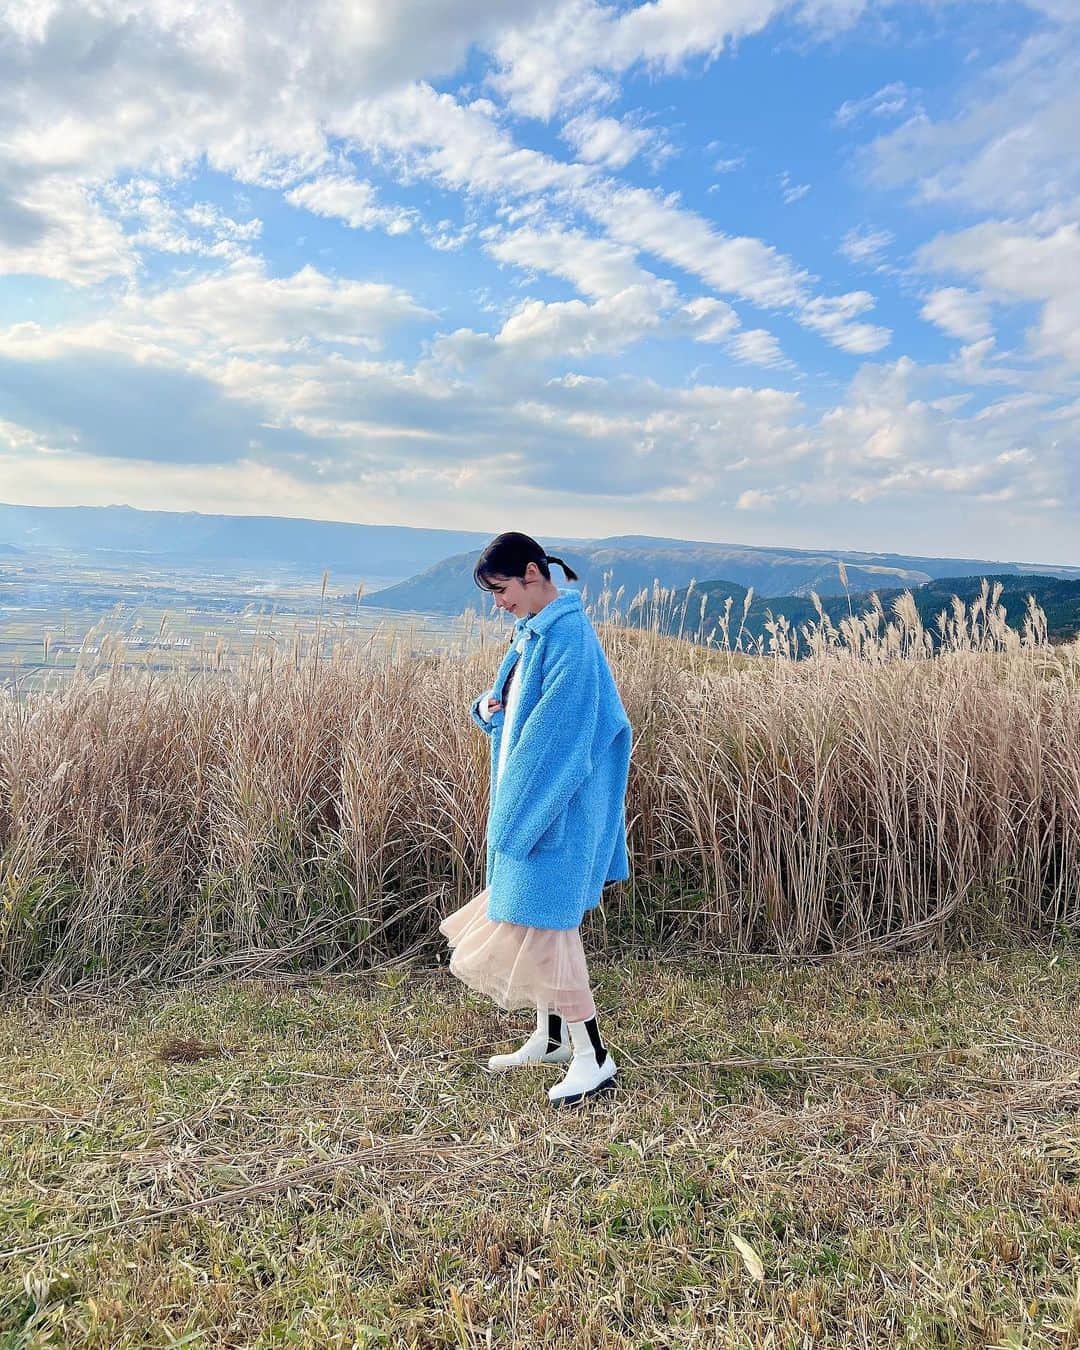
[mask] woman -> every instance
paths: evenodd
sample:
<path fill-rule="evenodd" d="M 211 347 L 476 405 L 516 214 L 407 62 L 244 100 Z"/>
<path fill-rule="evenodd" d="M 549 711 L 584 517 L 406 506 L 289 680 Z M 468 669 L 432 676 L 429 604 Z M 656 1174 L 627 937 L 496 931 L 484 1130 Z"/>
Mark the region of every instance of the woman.
<path fill-rule="evenodd" d="M 558 563 L 571 581 L 577 574 L 527 535 L 512 532 L 499 535 L 481 554 L 473 579 L 494 595 L 496 606 L 517 616 L 511 641 L 493 686 L 470 705 L 473 721 L 492 738 L 485 889 L 439 925 L 452 949 L 450 972 L 506 1009 L 536 1006 L 536 1030 L 515 1053 L 492 1056 L 487 1066 L 493 1073 L 525 1064 L 570 1064 L 566 1076 L 547 1093 L 554 1106 L 572 1105 L 615 1087 L 616 1065 L 599 1032 L 580 931 L 583 913 L 599 905 L 603 884 L 629 877 L 625 825 L 625 798 L 633 733 L 600 644 L 577 591 L 553 585 L 548 563 Z"/>

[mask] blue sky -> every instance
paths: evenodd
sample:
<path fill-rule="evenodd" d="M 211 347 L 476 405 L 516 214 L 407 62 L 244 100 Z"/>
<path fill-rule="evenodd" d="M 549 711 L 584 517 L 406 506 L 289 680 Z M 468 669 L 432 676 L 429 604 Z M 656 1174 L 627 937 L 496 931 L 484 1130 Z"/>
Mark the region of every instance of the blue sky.
<path fill-rule="evenodd" d="M 394 5 L 313 3 L 273 13 L 253 3 L 18 0 L 0 21 L 0 283 L 0 500 L 44 504 L 106 504 L 584 536 L 635 533 L 753 543 L 1080 563 L 1080 159 L 1080 10 L 1073 1 L 882 3 L 866 0 L 515 0 L 399 0 Z"/>

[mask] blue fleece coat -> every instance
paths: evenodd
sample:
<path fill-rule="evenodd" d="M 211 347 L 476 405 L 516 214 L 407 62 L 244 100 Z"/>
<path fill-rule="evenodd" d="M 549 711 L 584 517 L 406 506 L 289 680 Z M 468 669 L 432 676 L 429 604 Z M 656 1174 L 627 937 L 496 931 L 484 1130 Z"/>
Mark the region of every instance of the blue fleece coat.
<path fill-rule="evenodd" d="M 575 929 L 586 912 L 599 904 L 604 883 L 628 879 L 625 801 L 633 733 L 602 648 L 577 591 L 559 587 L 559 595 L 536 614 L 519 619 L 490 693 L 505 704 L 506 682 L 517 659 L 522 662 L 514 678 L 521 681 L 502 775 L 497 770 L 505 711 L 498 708 L 486 723 L 479 712 L 480 695 L 471 705 L 472 720 L 492 738 L 487 844 L 488 918 L 542 928 Z M 520 657 L 515 645 L 525 638 Z"/>

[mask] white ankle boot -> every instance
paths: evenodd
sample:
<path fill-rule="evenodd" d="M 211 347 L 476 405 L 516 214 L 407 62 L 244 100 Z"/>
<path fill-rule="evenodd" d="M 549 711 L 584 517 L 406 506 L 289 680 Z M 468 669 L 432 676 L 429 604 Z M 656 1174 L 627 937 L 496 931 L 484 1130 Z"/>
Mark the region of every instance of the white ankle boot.
<path fill-rule="evenodd" d="M 537 1004 L 537 1029 L 516 1052 L 505 1054 L 493 1055 L 488 1062 L 488 1071 L 498 1072 L 531 1063 L 546 1064 L 563 1064 L 571 1059 L 572 1051 L 565 1020 L 557 1013 L 542 1004 Z"/>
<path fill-rule="evenodd" d="M 575 1105 L 595 1095 L 602 1095 L 614 1090 L 617 1069 L 613 1058 L 601 1039 L 595 1016 L 587 1021 L 568 1023 L 573 1053 L 569 1070 L 561 1081 L 548 1090 L 549 1101 L 556 1107 Z"/>

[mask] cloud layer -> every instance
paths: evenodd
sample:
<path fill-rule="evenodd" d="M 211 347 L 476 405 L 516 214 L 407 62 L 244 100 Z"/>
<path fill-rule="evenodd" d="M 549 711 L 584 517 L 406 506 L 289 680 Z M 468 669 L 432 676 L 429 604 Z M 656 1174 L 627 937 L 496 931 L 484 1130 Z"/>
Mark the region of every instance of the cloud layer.
<path fill-rule="evenodd" d="M 457 492 L 462 523 L 497 530 L 510 512 L 539 532 L 639 532 L 955 552 L 990 551 L 1075 562 L 1080 355 L 1080 180 L 1071 142 L 1079 111 L 1080 29 L 1068 6 L 1018 4 L 987 27 L 984 57 L 957 66 L 940 88 L 917 87 L 904 60 L 863 73 L 877 15 L 859 0 L 664 0 L 618 5 L 597 0 L 409 0 L 273 10 L 251 3 L 23 1 L 0 19 L 0 271 L 8 300 L 0 336 L 0 497 L 29 501 L 112 501 L 442 524 L 447 490 Z M 735 136 L 717 128 L 710 108 L 724 109 L 731 127 L 782 50 L 830 89 L 831 102 L 776 88 L 777 109 Z M 980 6 L 960 1 L 933 21 L 978 23 Z M 916 27 L 931 15 L 914 3 L 891 21 Z"/>

